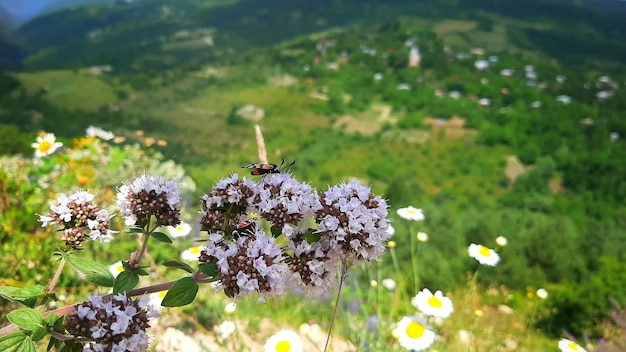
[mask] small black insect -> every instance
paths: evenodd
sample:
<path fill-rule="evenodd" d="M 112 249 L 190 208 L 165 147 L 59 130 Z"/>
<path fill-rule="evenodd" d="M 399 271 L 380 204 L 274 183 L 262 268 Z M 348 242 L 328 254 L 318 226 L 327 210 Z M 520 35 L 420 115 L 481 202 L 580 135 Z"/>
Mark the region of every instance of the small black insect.
<path fill-rule="evenodd" d="M 252 163 L 242 166 L 242 168 L 247 168 L 254 169 L 251 171 L 251 175 L 262 175 L 280 173 L 285 169 L 295 164 L 295 160 L 283 168 L 285 161 L 283 158 L 280 165 L 275 164 L 257 163 Z"/>
<path fill-rule="evenodd" d="M 234 239 L 238 239 L 239 237 L 246 236 L 244 237 L 253 236 L 256 232 L 256 222 L 253 220 L 245 220 L 237 225 L 233 231 L 232 230 L 232 235 Z"/>

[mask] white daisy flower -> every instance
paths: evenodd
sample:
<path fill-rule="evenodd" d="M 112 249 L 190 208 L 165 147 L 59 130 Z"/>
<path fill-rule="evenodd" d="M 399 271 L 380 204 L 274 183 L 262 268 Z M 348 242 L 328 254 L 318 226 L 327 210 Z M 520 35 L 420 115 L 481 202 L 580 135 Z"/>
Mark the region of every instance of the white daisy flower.
<path fill-rule="evenodd" d="M 155 292 L 150 294 L 149 297 L 149 303 L 153 308 L 158 310 L 162 308 L 161 304 L 166 295 L 168 291 L 166 289 L 165 291 Z"/>
<path fill-rule="evenodd" d="M 396 282 L 391 278 L 386 278 L 382 280 L 382 284 L 386 289 L 390 291 L 394 291 L 396 287 Z"/>
<path fill-rule="evenodd" d="M 236 331 L 236 326 L 234 322 L 230 320 L 226 320 L 220 324 L 218 328 L 219 330 L 221 339 L 224 340 L 230 336 L 230 335 Z"/>
<path fill-rule="evenodd" d="M 302 341 L 297 333 L 293 331 L 286 330 L 282 330 L 277 333 L 268 339 L 264 347 L 264 352 L 301 352 L 303 349 L 303 345 Z"/>
<path fill-rule="evenodd" d="M 536 295 L 541 299 L 546 299 L 548 296 L 548 292 L 544 288 L 540 288 L 536 291 Z"/>
<path fill-rule="evenodd" d="M 31 144 L 31 147 L 35 149 L 35 158 L 41 158 L 52 154 L 59 148 L 63 145 L 61 142 L 56 142 L 56 136 L 52 133 L 42 133 L 37 137 L 36 142 Z"/>
<path fill-rule="evenodd" d="M 407 220 L 419 221 L 423 221 L 425 218 L 422 209 L 419 209 L 412 206 L 409 206 L 405 208 L 401 208 L 397 210 L 397 214 L 401 217 Z"/>
<path fill-rule="evenodd" d="M 97 137 L 103 140 L 107 141 L 115 138 L 115 136 L 112 132 L 104 130 L 98 127 L 93 126 L 89 126 L 86 130 L 86 136 L 91 137 Z"/>
<path fill-rule="evenodd" d="M 109 266 L 109 270 L 114 277 L 117 277 L 120 273 L 124 271 L 124 268 L 121 260 Z"/>
<path fill-rule="evenodd" d="M 563 352 L 586 352 L 586 350 L 576 343 L 570 340 L 566 339 L 561 339 L 558 344 L 559 349 Z"/>
<path fill-rule="evenodd" d="M 197 261 L 199 258 L 203 247 L 197 246 L 195 246 L 185 250 L 181 253 L 181 257 L 183 260 L 190 261 Z"/>
<path fill-rule="evenodd" d="M 398 324 L 395 332 L 398 336 L 398 340 L 401 346 L 409 350 L 418 351 L 424 350 L 430 347 L 435 342 L 435 334 L 423 319 L 416 317 L 407 317 L 402 318 Z"/>
<path fill-rule="evenodd" d="M 190 234 L 191 230 L 191 225 L 187 223 L 183 222 L 182 222 L 176 226 L 168 226 L 167 228 L 168 232 L 172 238 L 175 238 L 184 237 Z"/>
<path fill-rule="evenodd" d="M 471 243 L 468 248 L 468 252 L 470 256 L 478 261 L 481 265 L 495 266 L 499 263 L 500 259 L 499 255 L 493 250 L 485 246 L 480 245 Z"/>
<path fill-rule="evenodd" d="M 452 301 L 439 290 L 437 290 L 433 296 L 432 292 L 429 289 L 425 288 L 416 295 L 412 300 L 412 304 L 422 312 L 427 315 L 442 318 L 448 318 L 454 309 Z"/>

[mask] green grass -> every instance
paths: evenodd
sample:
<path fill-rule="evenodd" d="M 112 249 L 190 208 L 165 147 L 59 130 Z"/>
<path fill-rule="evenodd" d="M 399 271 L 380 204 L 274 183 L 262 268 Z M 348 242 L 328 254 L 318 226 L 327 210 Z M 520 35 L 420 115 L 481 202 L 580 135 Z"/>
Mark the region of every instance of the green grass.
<path fill-rule="evenodd" d="M 68 70 L 49 70 L 43 71 L 15 73 L 15 75 L 22 83 L 29 94 L 34 94 L 40 91 L 44 90 L 46 100 L 53 104 L 63 108 L 89 111 L 93 111 L 109 105 L 117 103 L 119 99 L 116 94 L 116 90 L 123 90 L 127 92 L 128 88 L 115 86 L 109 84 L 103 81 L 100 77 L 85 70 L 76 71 Z"/>

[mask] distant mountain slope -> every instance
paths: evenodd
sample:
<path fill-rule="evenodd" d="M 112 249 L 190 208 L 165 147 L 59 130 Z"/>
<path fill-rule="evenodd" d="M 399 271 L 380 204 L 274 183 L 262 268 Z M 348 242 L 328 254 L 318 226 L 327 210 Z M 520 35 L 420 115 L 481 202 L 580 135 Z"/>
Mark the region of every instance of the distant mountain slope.
<path fill-rule="evenodd" d="M 4 7 L 0 6 L 0 33 L 3 32 L 16 28 L 18 25 L 22 23 L 22 21 Z"/>
<path fill-rule="evenodd" d="M 125 0 L 56 0 L 44 7 L 39 15 L 46 14 L 58 11 L 62 9 L 74 7 L 78 6 L 100 4 L 113 4 L 117 2 L 125 2 Z"/>
<path fill-rule="evenodd" d="M 43 7 L 55 0 L 0 0 L 0 5 L 10 12 L 15 16 L 21 20 L 26 21 L 36 17 Z"/>
<path fill-rule="evenodd" d="M 623 39 L 626 35 L 626 23 L 621 16 L 602 15 L 579 6 L 569 6 L 543 0 L 529 0 L 522 2 L 511 2 L 507 0 L 393 0 L 384 2 L 376 0 L 310 1 L 306 2 L 287 0 L 244 1 L 218 0 L 210 2 L 199 0 L 144 0 L 131 3 L 120 2 L 64 10 L 39 17 L 22 26 L 16 33 L 18 39 L 28 48 L 30 55 L 24 65 L 31 69 L 111 64 L 117 72 L 167 68 L 179 65 L 201 65 L 215 59 L 240 54 L 248 49 L 276 43 L 302 34 L 316 32 L 357 22 L 364 25 L 394 20 L 401 16 L 414 16 L 428 19 L 447 18 L 488 21 L 490 14 L 542 24 L 535 28 L 515 28 L 514 24 L 509 25 L 517 35 L 510 39 L 533 50 L 540 49 L 567 60 L 570 49 L 577 55 L 597 55 L 604 59 L 615 59 L 624 47 Z M 542 40 L 544 35 L 552 37 L 558 48 Z"/>

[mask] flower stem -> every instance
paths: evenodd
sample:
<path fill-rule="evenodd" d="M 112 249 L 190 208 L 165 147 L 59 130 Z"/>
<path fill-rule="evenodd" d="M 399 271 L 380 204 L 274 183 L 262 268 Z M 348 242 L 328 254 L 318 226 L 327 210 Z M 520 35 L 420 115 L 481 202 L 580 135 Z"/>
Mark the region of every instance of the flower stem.
<path fill-rule="evenodd" d="M 414 282 L 414 293 L 416 294 L 419 290 L 420 283 L 419 278 L 417 257 L 416 248 L 416 237 L 414 234 L 412 226 L 409 226 L 409 230 L 411 246 L 411 259 L 412 267 Z"/>
<path fill-rule="evenodd" d="M 340 275 L 337 296 L 335 303 L 327 337 L 323 351 L 326 352 L 327 350 L 335 320 L 338 307 L 343 284 L 347 276 L 348 271 L 347 258 L 343 257 L 341 261 Z"/>
<path fill-rule="evenodd" d="M 49 285 L 48 290 L 50 292 L 54 291 L 54 289 L 59 279 L 65 264 L 65 259 L 62 257 L 60 260 L 59 265 Z"/>
<path fill-rule="evenodd" d="M 150 227 L 149 222 L 146 226 L 146 230 L 143 234 L 143 241 L 140 240 L 141 244 L 141 248 L 139 253 L 137 257 L 137 263 L 140 263 L 147 249 L 148 240 L 149 240 L 151 234 L 154 230 L 155 229 L 150 230 Z"/>

